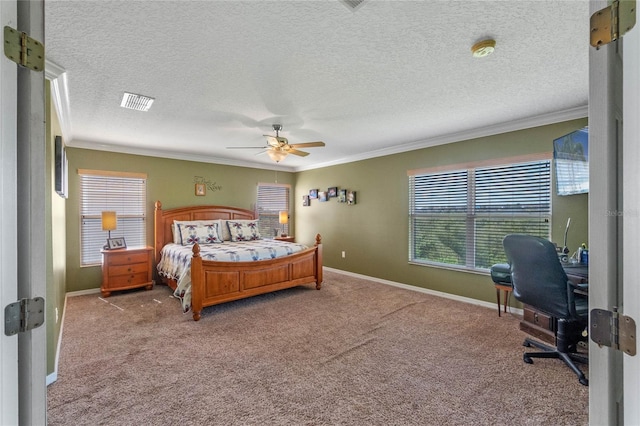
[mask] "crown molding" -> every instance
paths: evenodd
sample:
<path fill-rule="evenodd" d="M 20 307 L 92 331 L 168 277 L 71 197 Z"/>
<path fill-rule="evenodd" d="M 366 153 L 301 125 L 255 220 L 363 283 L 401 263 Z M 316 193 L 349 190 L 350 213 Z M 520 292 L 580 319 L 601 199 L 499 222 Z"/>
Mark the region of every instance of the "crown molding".
<path fill-rule="evenodd" d="M 505 122 L 474 129 L 438 136 L 404 144 L 396 145 L 386 148 L 340 159 L 333 161 L 321 163 L 309 166 L 302 166 L 295 169 L 296 172 L 321 168 L 385 156 L 421 149 L 456 142 L 490 136 L 542 126 L 577 119 L 588 117 L 588 105 L 583 105 L 577 107 L 514 121 Z"/>
<path fill-rule="evenodd" d="M 70 116 L 70 107 L 68 91 L 67 74 L 63 68 L 48 60 L 45 60 L 45 78 L 50 80 L 51 93 L 61 130 L 63 140 L 66 144 L 72 140 L 72 130 Z"/>
<path fill-rule="evenodd" d="M 258 169 L 281 171 L 290 172 L 295 172 L 294 168 L 276 164 L 275 165 L 234 160 L 223 158 L 204 156 L 200 154 L 177 153 L 171 151 L 153 150 L 145 148 L 137 148 L 129 146 L 118 145 L 78 140 L 74 140 L 65 145 L 72 148 L 78 148 L 101 151 L 114 152 L 125 154 L 139 155 L 187 161 L 225 165 Z"/>

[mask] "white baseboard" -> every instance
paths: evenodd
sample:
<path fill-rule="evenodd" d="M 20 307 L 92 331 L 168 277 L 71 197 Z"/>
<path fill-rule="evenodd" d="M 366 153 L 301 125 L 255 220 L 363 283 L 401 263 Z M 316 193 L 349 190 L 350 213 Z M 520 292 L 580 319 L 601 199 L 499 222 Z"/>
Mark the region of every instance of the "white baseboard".
<path fill-rule="evenodd" d="M 424 288 L 374 277 L 364 275 L 332 268 L 324 266 L 323 269 L 329 271 L 345 275 L 368 280 L 409 290 L 454 300 L 488 308 L 495 310 L 497 304 L 466 297 L 447 293 Z M 513 314 L 522 315 L 523 313 L 522 309 L 510 307 L 508 307 L 508 311 Z"/>
<path fill-rule="evenodd" d="M 88 294 L 92 294 L 99 293 L 100 289 L 98 288 L 65 293 L 65 296 L 60 328 L 57 347 L 56 348 L 56 352 L 54 366 L 54 371 L 46 377 L 46 387 L 53 383 L 57 380 L 57 376 L 59 361 L 60 352 L 63 335 L 66 312 L 67 312 L 67 297 L 79 296 Z"/>
<path fill-rule="evenodd" d="M 68 297 L 80 296 L 85 295 L 98 293 L 100 292 L 100 288 L 92 288 L 94 289 L 78 290 L 80 291 L 67 292 L 65 296 Z"/>

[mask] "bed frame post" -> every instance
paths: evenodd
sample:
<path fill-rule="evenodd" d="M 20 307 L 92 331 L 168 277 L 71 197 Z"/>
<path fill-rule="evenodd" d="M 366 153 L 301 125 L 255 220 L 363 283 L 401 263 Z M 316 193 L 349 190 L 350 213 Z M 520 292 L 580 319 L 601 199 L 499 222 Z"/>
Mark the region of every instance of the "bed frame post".
<path fill-rule="evenodd" d="M 191 294 L 191 302 L 194 321 L 199 321 L 201 317 L 201 313 L 203 306 L 204 280 L 202 269 L 202 258 L 200 255 L 200 248 L 198 243 L 195 243 L 192 250 L 193 256 L 191 266 L 191 279 L 192 283 Z"/>
<path fill-rule="evenodd" d="M 316 236 L 316 240 L 315 244 L 316 248 L 316 278 L 317 276 L 316 283 L 316 289 L 320 291 L 323 280 L 323 267 L 322 250 L 321 235 L 318 233 Z"/>
<path fill-rule="evenodd" d="M 160 259 L 160 252 L 165 242 L 164 235 L 164 226 L 158 226 L 162 223 L 162 217 L 163 213 L 162 208 L 162 204 L 159 200 L 155 202 L 154 219 L 154 261 L 153 263 L 154 267 L 154 271 L 156 266 Z"/>

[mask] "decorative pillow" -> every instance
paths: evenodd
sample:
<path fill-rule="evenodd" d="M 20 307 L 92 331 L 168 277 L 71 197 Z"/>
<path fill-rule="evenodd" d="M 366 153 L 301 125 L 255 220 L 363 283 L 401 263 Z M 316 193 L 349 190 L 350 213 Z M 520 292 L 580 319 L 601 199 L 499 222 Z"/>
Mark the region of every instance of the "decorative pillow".
<path fill-rule="evenodd" d="M 223 243 L 222 239 L 218 235 L 216 223 L 203 223 L 201 224 L 177 224 L 179 231 L 180 229 L 181 244 L 183 245 L 206 244 Z"/>
<path fill-rule="evenodd" d="M 237 242 L 238 241 L 250 241 L 262 239 L 258 228 L 258 220 L 228 220 L 227 222 L 229 230 L 231 237 L 231 241 Z"/>
<path fill-rule="evenodd" d="M 223 219 L 218 219 L 217 221 L 219 225 L 218 228 L 218 233 L 220 237 L 221 237 L 223 241 L 231 241 L 231 236 L 227 222 L 227 220 Z"/>
<path fill-rule="evenodd" d="M 176 244 L 182 244 L 181 231 L 180 233 L 179 225 L 200 225 L 205 223 L 209 223 L 212 221 L 204 221 L 200 220 L 194 221 L 182 221 L 174 220 L 171 227 L 173 236 L 173 242 Z"/>

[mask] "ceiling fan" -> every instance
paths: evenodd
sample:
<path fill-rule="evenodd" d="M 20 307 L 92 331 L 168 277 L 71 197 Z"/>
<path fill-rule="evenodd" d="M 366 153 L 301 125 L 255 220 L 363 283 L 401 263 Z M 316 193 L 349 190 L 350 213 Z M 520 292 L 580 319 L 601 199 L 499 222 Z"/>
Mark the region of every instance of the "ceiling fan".
<path fill-rule="evenodd" d="M 273 124 L 272 126 L 276 134 L 275 136 L 269 135 L 264 135 L 267 140 L 267 145 L 258 147 L 226 147 L 229 149 L 255 149 L 259 148 L 264 149 L 271 159 L 276 162 L 280 162 L 290 154 L 301 156 L 303 157 L 310 154 L 297 148 L 325 147 L 325 143 L 320 141 L 294 144 L 289 144 L 287 138 L 279 136 L 279 131 L 283 130 L 281 124 Z"/>

